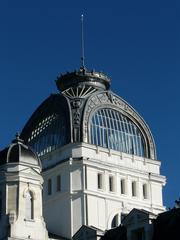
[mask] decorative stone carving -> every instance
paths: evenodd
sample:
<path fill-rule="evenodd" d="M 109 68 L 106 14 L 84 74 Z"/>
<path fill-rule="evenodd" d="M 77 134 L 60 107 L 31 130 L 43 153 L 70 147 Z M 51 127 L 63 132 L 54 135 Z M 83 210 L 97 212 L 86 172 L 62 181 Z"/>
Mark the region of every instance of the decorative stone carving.
<path fill-rule="evenodd" d="M 82 100 L 80 99 L 75 99 L 71 101 L 71 105 L 73 109 L 75 109 L 80 108 L 82 104 Z"/>
<path fill-rule="evenodd" d="M 73 99 L 71 102 L 72 116 L 72 120 L 73 126 L 76 125 L 80 125 L 81 113 L 80 109 L 82 106 L 82 100 L 80 99 Z"/>
<path fill-rule="evenodd" d="M 78 110 L 74 112 L 73 120 L 74 124 L 79 125 L 80 123 L 80 111 Z"/>
<path fill-rule="evenodd" d="M 73 140 L 74 142 L 81 141 L 81 127 L 80 127 L 82 115 L 82 111 L 84 103 L 84 100 L 79 98 L 73 98 L 75 99 L 70 99 L 71 110 L 72 116 L 72 124 L 73 132 L 72 130 Z"/>

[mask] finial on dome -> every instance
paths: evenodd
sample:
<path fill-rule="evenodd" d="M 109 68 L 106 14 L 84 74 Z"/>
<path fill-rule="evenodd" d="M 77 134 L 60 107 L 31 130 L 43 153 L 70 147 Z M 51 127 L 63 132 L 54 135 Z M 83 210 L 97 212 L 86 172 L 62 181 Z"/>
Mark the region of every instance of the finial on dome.
<path fill-rule="evenodd" d="M 18 131 L 15 136 L 17 141 L 18 140 L 20 139 L 20 133 Z"/>
<path fill-rule="evenodd" d="M 84 16 L 82 13 L 81 18 L 81 59 L 80 57 L 81 62 L 80 69 L 73 72 L 68 72 L 65 74 L 57 76 L 57 79 L 55 80 L 58 90 L 62 92 L 72 87 L 73 88 L 77 88 L 92 87 L 95 89 L 105 90 L 109 90 L 111 84 L 111 80 L 106 75 L 101 72 L 95 72 L 94 68 L 92 71 L 88 71 L 85 66 L 84 36 Z"/>
<path fill-rule="evenodd" d="M 18 131 L 15 135 L 15 139 L 11 142 L 14 143 L 23 143 L 24 142 L 20 137 L 20 133 Z"/>

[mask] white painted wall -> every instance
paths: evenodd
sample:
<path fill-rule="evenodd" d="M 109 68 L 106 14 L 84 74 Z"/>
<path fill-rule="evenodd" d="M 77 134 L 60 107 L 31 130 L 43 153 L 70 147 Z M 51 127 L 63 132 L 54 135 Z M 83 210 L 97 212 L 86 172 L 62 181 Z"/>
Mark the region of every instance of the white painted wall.
<path fill-rule="evenodd" d="M 144 209 L 155 213 L 156 214 L 165 210 L 162 201 L 162 188 L 165 183 L 165 177 L 160 175 L 160 162 L 158 161 L 130 155 L 84 143 L 70 144 L 63 147 L 63 150 L 57 150 L 44 156 L 42 160 L 43 168 L 49 167 L 43 173 L 43 177 L 45 182 L 44 187 L 44 213 L 48 228 L 57 234 L 67 237 L 73 236 L 83 223 L 104 230 L 111 227 L 111 223 L 114 216 L 118 213 L 127 213 L 134 208 Z M 47 180 L 50 176 L 53 179 L 57 174 L 61 174 L 62 178 L 62 192 L 57 194 L 54 190 L 52 196 L 47 196 L 46 191 L 47 185 Z M 103 189 L 98 189 L 97 184 L 97 175 L 99 171 L 103 174 Z M 126 179 L 126 194 L 120 194 L 120 178 Z M 147 183 L 148 189 L 148 199 L 143 199 L 142 188 L 143 183 Z M 132 181 L 137 181 L 137 196 L 133 198 L 131 187 Z M 114 192 L 109 192 L 109 176 L 113 176 L 114 180 Z M 85 200 L 87 195 L 87 201 Z"/>
<path fill-rule="evenodd" d="M 4 175 L 3 182 L 6 187 L 4 194 L 6 198 L 5 214 L 8 216 L 8 220 L 10 224 L 10 237 L 13 239 L 26 239 L 29 237 L 36 240 L 47 240 L 48 236 L 44 220 L 42 214 L 42 185 L 43 181 L 42 177 L 40 173 L 40 167 L 29 164 L 13 163 L 5 165 L 3 170 L 7 173 Z M 25 194 L 27 190 L 31 191 L 33 194 L 33 209 L 34 215 L 33 219 L 26 219 L 26 201 Z M 2 235 L 0 229 L 0 236 Z"/>

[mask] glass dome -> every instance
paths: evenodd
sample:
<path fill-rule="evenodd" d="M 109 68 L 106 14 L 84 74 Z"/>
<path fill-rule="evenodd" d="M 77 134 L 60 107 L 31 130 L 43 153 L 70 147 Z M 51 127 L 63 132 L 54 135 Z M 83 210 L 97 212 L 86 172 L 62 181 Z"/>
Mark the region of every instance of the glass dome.
<path fill-rule="evenodd" d="M 90 143 L 96 145 L 106 148 L 112 149 L 118 151 L 143 157 L 145 157 L 145 149 L 144 138 L 140 130 L 134 122 L 120 112 L 116 110 L 108 108 L 100 109 L 95 112 L 91 119 L 90 124 Z"/>
<path fill-rule="evenodd" d="M 66 123 L 64 116 L 62 116 L 55 114 L 51 114 L 53 115 L 48 116 L 39 122 L 32 132 L 31 136 L 28 138 L 28 142 L 31 146 L 40 156 L 45 154 L 46 153 L 50 152 L 55 149 L 59 146 L 61 146 L 65 145 L 66 141 L 66 127 L 65 121 Z"/>
<path fill-rule="evenodd" d="M 32 116 L 28 122 L 25 126 L 20 136 L 25 140 L 25 142 L 29 145 L 37 152 L 39 156 L 41 156 L 58 148 L 67 144 L 71 141 L 70 138 L 70 125 L 69 108 L 66 99 L 62 96 L 58 94 L 54 94 L 44 101 Z"/>
<path fill-rule="evenodd" d="M 85 69 L 81 69 L 76 71 L 59 76 L 56 82 L 58 89 L 61 93 L 52 94 L 38 107 L 24 127 L 20 137 L 37 152 L 39 156 L 41 156 L 53 151 L 58 148 L 62 147 L 67 144 L 81 142 L 88 143 L 109 149 L 113 149 L 117 151 L 148 158 L 156 159 L 156 149 L 152 134 L 148 126 L 142 118 L 129 104 L 109 90 L 111 82 L 109 78 L 104 74 L 93 71 L 88 71 Z"/>

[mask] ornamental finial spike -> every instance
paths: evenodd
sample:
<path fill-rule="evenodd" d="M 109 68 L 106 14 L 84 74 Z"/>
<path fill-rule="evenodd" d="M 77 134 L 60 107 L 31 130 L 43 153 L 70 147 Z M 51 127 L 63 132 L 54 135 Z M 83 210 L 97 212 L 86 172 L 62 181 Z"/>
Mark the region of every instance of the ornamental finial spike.
<path fill-rule="evenodd" d="M 15 139 L 11 142 L 14 143 L 23 143 L 24 142 L 20 137 L 20 133 L 18 131 L 15 135 Z"/>
<path fill-rule="evenodd" d="M 81 65 L 80 69 L 85 69 L 85 65 L 84 60 L 85 62 L 84 51 L 84 16 L 82 13 L 81 18 Z"/>
<path fill-rule="evenodd" d="M 18 131 L 15 135 L 16 140 L 19 140 L 20 138 L 20 133 Z"/>

